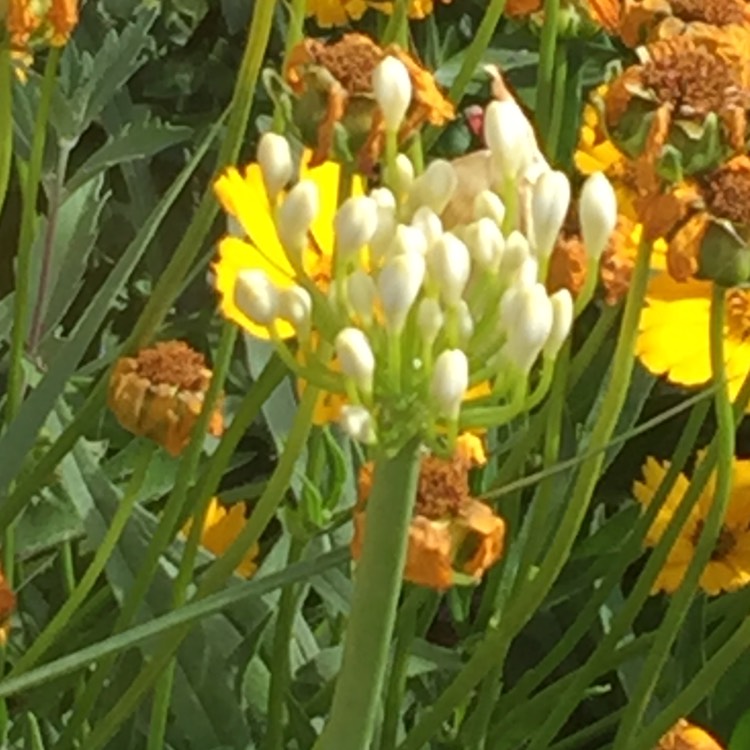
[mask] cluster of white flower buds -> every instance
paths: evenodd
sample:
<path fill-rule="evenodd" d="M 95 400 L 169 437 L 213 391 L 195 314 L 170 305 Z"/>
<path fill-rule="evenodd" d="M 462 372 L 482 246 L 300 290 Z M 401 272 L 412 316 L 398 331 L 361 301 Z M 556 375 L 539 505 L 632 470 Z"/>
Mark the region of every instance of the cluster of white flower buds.
<path fill-rule="evenodd" d="M 315 249 L 331 256 L 331 283 L 322 285 L 306 275 L 304 257 L 310 246 L 310 228 L 321 207 L 315 183 L 301 180 L 278 199 L 293 172 L 293 159 L 286 140 L 270 133 L 262 137 L 257 155 L 269 198 L 274 206 L 278 237 L 297 276 L 297 286 L 280 289 L 261 271 L 242 272 L 236 286 L 235 303 L 250 319 L 272 330 L 278 318 L 291 324 L 298 334 L 299 350 L 296 358 L 285 352 L 300 377 L 348 397 L 340 422 L 348 434 L 364 443 L 393 442 L 393 430 L 401 430 L 402 436 L 454 434 L 458 428 L 487 427 L 517 416 L 548 388 L 554 361 L 570 331 L 574 315 L 573 299 L 566 289 L 549 295 L 545 283 L 547 263 L 569 208 L 571 189 L 566 175 L 551 169 L 539 151 L 532 127 L 514 100 L 491 102 L 485 116 L 485 135 L 497 179 L 492 188 L 475 195 L 472 221 L 445 231 L 441 218 L 459 183 L 451 162 L 435 160 L 418 176 L 406 156 L 400 153 L 386 171 L 392 178 L 388 185 L 343 200 L 333 221 L 334 247 Z M 599 258 L 616 223 L 616 204 L 612 188 L 603 175 L 593 175 L 582 190 L 579 212 L 585 244 L 592 258 Z M 374 90 L 390 131 L 397 129 L 410 103 L 411 85 L 403 64 L 387 57 L 374 74 Z"/>

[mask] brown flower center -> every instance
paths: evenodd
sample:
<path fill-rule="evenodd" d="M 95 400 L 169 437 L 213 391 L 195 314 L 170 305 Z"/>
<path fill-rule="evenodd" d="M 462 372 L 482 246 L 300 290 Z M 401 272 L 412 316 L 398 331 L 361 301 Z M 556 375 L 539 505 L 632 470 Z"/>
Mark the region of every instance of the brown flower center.
<path fill-rule="evenodd" d="M 140 350 L 136 358 L 138 374 L 150 381 L 152 385 L 166 384 L 175 386 L 181 389 L 199 391 L 205 389 L 206 383 L 206 364 L 203 355 L 193 349 L 183 341 L 172 340 L 158 343 L 153 347 Z"/>
<path fill-rule="evenodd" d="M 719 26 L 743 22 L 744 18 L 741 2 L 737 0 L 671 0 L 672 13 L 684 21 L 691 22 L 697 21 Z"/>
<path fill-rule="evenodd" d="M 732 551 L 736 543 L 736 538 L 733 531 L 722 525 L 719 535 L 711 554 L 711 560 L 715 562 L 725 560 Z M 691 539 L 692 545 L 697 546 L 700 537 L 704 528 L 705 524 L 704 520 L 699 520 L 694 533 Z"/>
<path fill-rule="evenodd" d="M 746 157 L 737 157 L 711 174 L 707 179 L 704 191 L 707 205 L 711 214 L 717 217 L 728 219 L 733 222 L 744 225 L 750 225 L 750 160 Z"/>
<path fill-rule="evenodd" d="M 731 94 L 741 88 L 741 82 L 737 71 L 723 59 L 704 48 L 688 44 L 674 44 L 661 48 L 657 56 L 644 65 L 641 79 L 644 86 L 652 90 L 660 103 L 671 103 L 678 113 L 685 116 L 706 115 L 711 112 L 725 111 L 729 102 L 737 98 Z"/>
<path fill-rule="evenodd" d="M 431 455 L 422 459 L 415 509 L 415 514 L 434 520 L 455 516 L 459 510 L 470 498 L 468 482 L 468 468 L 466 462 L 458 458 L 446 459 Z"/>
<path fill-rule="evenodd" d="M 372 73 L 382 57 L 382 51 L 372 40 L 361 34 L 346 34 L 339 41 L 326 45 L 321 45 L 316 52 L 317 63 L 326 68 L 349 94 L 360 94 L 372 92 Z"/>
<path fill-rule="evenodd" d="M 750 337 L 750 291 L 738 289 L 732 289 L 727 296 L 727 322 L 730 335 L 745 342 Z"/>

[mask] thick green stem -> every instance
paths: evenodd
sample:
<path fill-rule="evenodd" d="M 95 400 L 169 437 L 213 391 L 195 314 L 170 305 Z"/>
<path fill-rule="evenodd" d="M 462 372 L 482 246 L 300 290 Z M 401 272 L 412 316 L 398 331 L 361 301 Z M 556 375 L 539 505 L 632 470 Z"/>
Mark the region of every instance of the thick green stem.
<path fill-rule="evenodd" d="M 133 510 L 145 478 L 155 447 L 151 442 L 143 441 L 139 454 L 135 461 L 132 475 L 114 516 L 99 546 L 93 559 L 77 586 L 70 594 L 61 608 L 24 654 L 20 658 L 8 677 L 14 677 L 28 670 L 35 665 L 55 641 L 70 619 L 79 609 L 94 586 L 112 554 Z"/>
<path fill-rule="evenodd" d="M 543 601 L 566 562 L 584 517 L 601 471 L 605 456 L 604 448 L 608 445 L 626 398 L 634 361 L 633 352 L 639 317 L 648 278 L 651 247 L 649 243 L 641 242 L 624 313 L 620 334 L 612 363 L 610 381 L 600 409 L 599 415 L 591 434 L 589 449 L 593 451 L 581 462 L 570 501 L 546 556 L 536 576 L 508 609 L 498 627 L 490 631 L 462 670 L 409 735 L 399 750 L 419 750 L 436 734 L 449 715 L 497 664 L 497 655 L 504 652 L 513 637 Z"/>
<path fill-rule="evenodd" d="M 631 746 L 662 671 L 669 657 L 670 648 L 677 635 L 695 595 L 704 568 L 709 562 L 721 530 L 724 517 L 731 498 L 735 439 L 735 427 L 732 407 L 726 384 L 726 371 L 724 355 L 725 302 L 726 288 L 714 284 L 710 317 L 710 344 L 711 364 L 714 381 L 721 386 L 715 392 L 715 407 L 717 422 L 717 475 L 713 498 L 692 559 L 679 588 L 671 598 L 669 606 L 656 635 L 655 641 L 643 667 L 640 678 L 625 711 L 612 750 L 625 750 Z"/>
<path fill-rule="evenodd" d="M 273 647 L 267 716 L 267 730 L 263 746 L 264 750 L 284 750 L 284 734 L 286 719 L 286 696 L 291 677 L 290 652 L 294 628 L 294 622 L 297 609 L 297 586 L 290 585 L 283 588 L 280 596 L 277 619 L 274 631 Z M 291 540 L 286 565 L 292 565 L 300 560 L 305 547 L 304 540 L 293 536 Z"/>
<path fill-rule="evenodd" d="M 412 517 L 419 471 L 418 443 L 412 440 L 393 457 L 382 455 L 376 457 L 372 489 L 367 503 L 366 527 L 361 558 L 358 563 L 349 621 L 345 638 L 342 666 L 337 681 L 329 720 L 315 746 L 315 750 L 368 750 L 374 730 L 386 668 L 388 651 L 393 630 L 405 561 L 409 525 Z"/>
<path fill-rule="evenodd" d="M 13 64 L 9 44 L 0 45 L 0 216 L 2 212 L 9 183 L 13 149 L 12 85 L 13 81 Z"/>
<path fill-rule="evenodd" d="M 560 0 L 544 0 L 544 17 L 540 45 L 538 74 L 535 109 L 535 118 L 541 133 L 546 135 L 549 131 L 552 102 L 552 95 L 554 82 Z"/>
<path fill-rule="evenodd" d="M 568 46 L 563 40 L 558 40 L 557 47 L 555 52 L 554 79 L 549 127 L 546 132 L 546 155 L 554 163 L 559 162 L 559 155 L 560 139 L 562 131 L 563 118 L 565 111 L 567 78 L 568 74 Z"/>

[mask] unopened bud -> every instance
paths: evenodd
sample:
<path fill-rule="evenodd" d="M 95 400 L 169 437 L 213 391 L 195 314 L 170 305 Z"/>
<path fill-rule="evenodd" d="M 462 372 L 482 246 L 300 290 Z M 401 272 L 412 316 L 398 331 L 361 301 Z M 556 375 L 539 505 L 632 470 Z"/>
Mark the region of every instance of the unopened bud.
<path fill-rule="evenodd" d="M 268 196 L 273 201 L 292 179 L 294 166 L 288 140 L 284 137 L 271 131 L 262 135 L 258 143 L 257 160 L 260 166 L 263 179 Z"/>
<path fill-rule="evenodd" d="M 309 293 L 302 287 L 296 285 L 283 289 L 279 292 L 278 311 L 278 316 L 292 324 L 299 334 L 304 335 L 309 331 L 312 308 L 312 301 Z"/>
<path fill-rule="evenodd" d="M 371 275 L 358 268 L 347 278 L 347 299 L 352 312 L 361 322 L 364 326 L 369 327 L 372 323 L 376 289 L 375 283 Z"/>
<path fill-rule="evenodd" d="M 495 274 L 499 270 L 502 259 L 505 244 L 505 240 L 497 223 L 490 218 L 484 217 L 465 227 L 463 239 L 469 249 L 472 259 L 480 270 Z"/>
<path fill-rule="evenodd" d="M 544 346 L 544 355 L 551 358 L 556 357 L 569 334 L 572 327 L 574 316 L 574 305 L 571 293 L 568 289 L 562 288 L 550 296 L 553 313 L 553 322 L 549 336 Z"/>
<path fill-rule="evenodd" d="M 307 233 L 319 210 L 319 197 L 317 185 L 309 180 L 303 180 L 293 187 L 279 207 L 276 219 L 277 233 L 285 249 L 297 258 L 307 245 Z"/>
<path fill-rule="evenodd" d="M 570 202 L 570 184 L 566 175 L 558 171 L 545 171 L 538 178 L 533 188 L 531 203 L 531 212 L 535 253 L 539 259 L 545 259 L 550 256 L 566 216 Z"/>
<path fill-rule="evenodd" d="M 404 64 L 395 57 L 387 56 L 376 67 L 372 75 L 373 93 L 382 113 L 387 131 L 392 132 L 398 131 L 409 107 L 412 95 L 412 85 L 408 70 Z"/>
<path fill-rule="evenodd" d="M 536 142 L 532 126 L 516 102 L 511 99 L 499 101 L 492 101 L 485 110 L 484 125 L 484 136 L 491 153 L 495 165 L 506 179 L 516 179 L 533 160 L 536 149 Z"/>
<path fill-rule="evenodd" d="M 396 255 L 388 261 L 381 271 L 378 280 L 378 290 L 387 329 L 392 333 L 400 334 L 403 329 L 409 312 L 421 288 L 425 273 L 425 261 L 423 255 L 419 252 L 413 250 Z"/>
<path fill-rule="evenodd" d="M 436 159 L 430 163 L 425 172 L 416 179 L 412 191 L 412 198 L 417 205 L 428 206 L 438 215 L 443 212 L 453 196 L 458 185 L 458 176 L 454 167 L 448 160 Z"/>
<path fill-rule="evenodd" d="M 414 226 L 399 224 L 396 228 L 395 234 L 390 251 L 390 255 L 396 255 L 407 252 L 416 252 L 424 256 L 427 251 L 428 243 L 423 231 L 419 228 Z"/>
<path fill-rule="evenodd" d="M 502 276 L 509 278 L 518 270 L 527 258 L 531 257 L 531 253 L 528 241 L 525 236 L 515 229 L 506 237 L 500 272 Z"/>
<path fill-rule="evenodd" d="M 451 233 L 445 233 L 435 244 L 428 254 L 427 258 L 431 279 L 436 283 L 445 304 L 449 306 L 457 305 L 462 296 L 470 275 L 471 269 L 470 255 L 467 246 Z"/>
<path fill-rule="evenodd" d="M 434 210 L 427 206 L 421 206 L 415 212 L 411 220 L 411 225 L 420 229 L 424 235 L 427 244 L 428 251 L 443 234 L 443 225 L 441 219 Z"/>
<path fill-rule="evenodd" d="M 402 195 L 408 194 L 412 189 L 415 179 L 415 173 L 413 164 L 406 154 L 399 153 L 396 158 L 396 171 L 399 190 Z"/>
<path fill-rule="evenodd" d="M 456 311 L 458 322 L 458 328 L 459 338 L 463 345 L 468 344 L 474 332 L 474 321 L 469 306 L 466 301 L 462 299 L 457 306 Z"/>
<path fill-rule="evenodd" d="M 431 383 L 430 392 L 440 414 L 451 420 L 458 420 L 461 405 L 468 388 L 469 376 L 469 369 L 467 357 L 461 349 L 445 350 L 436 358 Z"/>
<path fill-rule="evenodd" d="M 351 196 L 341 205 L 334 218 L 335 240 L 335 251 L 344 261 L 360 251 L 370 240 L 376 231 L 378 222 L 378 206 L 372 198 L 365 196 Z"/>
<path fill-rule="evenodd" d="M 359 389 L 367 395 L 371 394 L 375 367 L 375 359 L 367 337 L 362 331 L 356 328 L 349 327 L 340 331 L 335 340 L 335 349 L 342 371 L 347 377 L 351 378 Z"/>
<path fill-rule="evenodd" d="M 505 217 L 506 210 L 502 200 L 497 194 L 490 190 L 481 190 L 474 199 L 473 212 L 475 220 L 479 220 L 483 218 L 488 218 L 494 221 L 501 228 Z"/>
<path fill-rule="evenodd" d="M 529 288 L 517 288 L 517 293 L 503 306 L 507 320 L 503 322 L 506 329 L 507 339 L 502 351 L 504 356 L 524 374 L 528 373 L 539 355 L 549 336 L 553 325 L 553 311 L 552 304 L 543 284 L 539 283 Z"/>
<path fill-rule="evenodd" d="M 347 404 L 341 408 L 340 425 L 344 432 L 353 439 L 365 445 L 370 445 L 376 442 L 376 436 L 374 419 L 368 409 L 360 405 L 355 405 Z"/>
<path fill-rule="evenodd" d="M 617 199 L 612 185 L 603 173 L 595 172 L 588 177 L 582 189 L 579 202 L 579 215 L 582 235 L 586 252 L 593 260 L 598 260 L 608 244 L 617 221 Z"/>
<path fill-rule="evenodd" d="M 432 346 L 444 324 L 445 317 L 438 301 L 432 298 L 423 298 L 419 304 L 417 314 L 417 324 L 423 339 L 428 347 Z"/>
<path fill-rule="evenodd" d="M 279 293 L 264 271 L 257 269 L 245 269 L 238 273 L 234 291 L 234 301 L 237 307 L 253 322 L 262 326 L 270 326 L 278 316 Z"/>
<path fill-rule="evenodd" d="M 396 210 L 397 206 L 395 197 L 391 190 L 384 188 L 378 188 L 370 192 L 370 197 L 374 200 L 377 206 L 377 222 L 375 231 L 369 242 L 372 262 L 377 266 L 389 252 L 397 224 Z"/>

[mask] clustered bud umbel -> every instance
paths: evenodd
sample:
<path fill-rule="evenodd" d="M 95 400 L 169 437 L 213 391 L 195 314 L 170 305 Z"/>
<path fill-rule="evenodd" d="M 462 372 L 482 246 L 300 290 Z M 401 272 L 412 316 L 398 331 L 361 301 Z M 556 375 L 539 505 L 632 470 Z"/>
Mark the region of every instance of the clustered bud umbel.
<path fill-rule="evenodd" d="M 492 188 L 475 196 L 473 221 L 444 230 L 440 216 L 459 185 L 451 163 L 439 159 L 418 176 L 405 156 L 399 153 L 392 183 L 342 203 L 333 223 L 332 279 L 324 286 L 305 275 L 302 257 L 320 202 L 314 183 L 301 181 L 278 201 L 279 192 L 290 181 L 288 149 L 277 138 L 262 140 L 260 160 L 269 198 L 275 207 L 278 236 L 298 277 L 294 289 L 276 289 L 270 279 L 258 270 L 240 274 L 233 301 L 251 320 L 267 328 L 297 375 L 310 383 L 347 397 L 340 424 L 347 434 L 364 443 L 395 449 L 414 436 L 438 446 L 461 430 L 489 426 L 511 419 L 537 402 L 549 386 L 554 360 L 569 334 L 574 318 L 574 302 L 566 289 L 549 296 L 544 283 L 547 262 L 569 208 L 571 187 L 565 175 L 551 169 L 539 151 L 532 127 L 516 103 L 510 98 L 489 105 L 484 130 L 497 180 Z M 611 233 L 617 213 L 613 190 L 603 175 L 594 175 L 584 187 L 580 208 L 583 236 L 593 259 L 598 259 Z M 387 113 L 386 128 L 397 128 L 405 111 L 403 104 L 410 94 L 399 62 L 387 57 L 374 77 L 375 95 Z M 294 356 L 273 332 L 276 317 L 290 322 L 298 332 L 298 351 Z"/>

